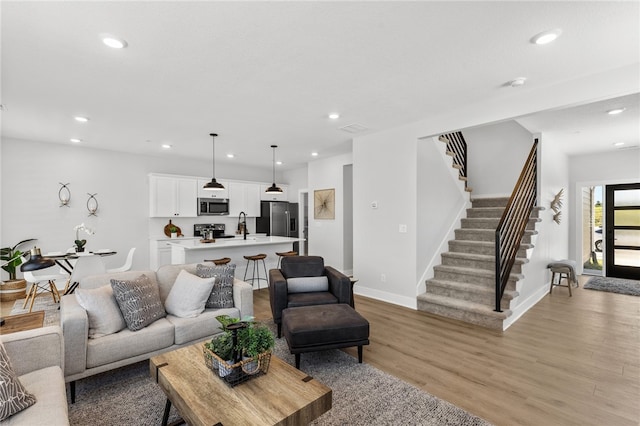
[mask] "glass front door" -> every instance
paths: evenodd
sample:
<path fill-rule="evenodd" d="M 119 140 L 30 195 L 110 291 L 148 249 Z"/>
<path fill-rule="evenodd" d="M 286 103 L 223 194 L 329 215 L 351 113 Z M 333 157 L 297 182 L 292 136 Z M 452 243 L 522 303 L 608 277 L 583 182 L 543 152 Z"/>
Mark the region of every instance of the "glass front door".
<path fill-rule="evenodd" d="M 606 276 L 613 277 L 635 279 L 640 279 L 640 184 L 606 185 L 606 207 L 605 224 Z"/>

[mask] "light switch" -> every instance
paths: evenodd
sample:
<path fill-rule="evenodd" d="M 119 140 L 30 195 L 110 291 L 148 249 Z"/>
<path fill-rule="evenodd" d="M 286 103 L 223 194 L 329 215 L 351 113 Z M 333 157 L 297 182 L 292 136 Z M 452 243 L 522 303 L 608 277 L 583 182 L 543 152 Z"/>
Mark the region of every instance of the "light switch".
<path fill-rule="evenodd" d="M 378 202 L 376 201 L 372 201 L 371 204 L 371 208 L 373 209 L 377 209 L 378 207 Z"/>
<path fill-rule="evenodd" d="M 399 232 L 402 233 L 407 233 L 407 225 L 405 224 L 400 224 L 399 227 Z"/>

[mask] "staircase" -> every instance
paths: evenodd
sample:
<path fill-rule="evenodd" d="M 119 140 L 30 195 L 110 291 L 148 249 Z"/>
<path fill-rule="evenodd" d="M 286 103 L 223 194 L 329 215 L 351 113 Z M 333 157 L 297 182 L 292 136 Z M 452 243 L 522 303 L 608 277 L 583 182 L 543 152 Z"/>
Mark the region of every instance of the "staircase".
<path fill-rule="evenodd" d="M 518 296 L 517 283 L 523 278 L 522 265 L 528 262 L 527 250 L 533 248 L 531 237 L 536 234 L 535 223 L 539 221 L 537 208 L 533 211 L 524 236 L 501 303 L 502 312 L 495 312 L 495 230 L 509 198 L 481 198 L 472 200 L 472 208 L 467 209 L 467 217 L 461 220 L 461 229 L 455 230 L 455 239 L 449 242 L 449 251 L 441 255 L 442 261 L 440 265 L 434 267 L 434 278 L 426 280 L 426 292 L 417 297 L 418 310 L 498 330 L 503 330 L 503 321 L 512 315 L 510 308 Z"/>

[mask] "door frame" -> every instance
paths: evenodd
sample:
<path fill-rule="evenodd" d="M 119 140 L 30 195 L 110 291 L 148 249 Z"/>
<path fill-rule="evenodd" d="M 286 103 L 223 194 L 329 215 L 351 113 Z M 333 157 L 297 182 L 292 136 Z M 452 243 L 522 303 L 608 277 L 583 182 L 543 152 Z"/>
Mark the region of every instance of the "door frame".
<path fill-rule="evenodd" d="M 615 226 L 614 219 L 614 214 L 616 210 L 640 209 L 640 206 L 627 206 L 616 208 L 614 205 L 614 192 L 618 190 L 640 190 L 640 183 L 629 183 L 623 184 L 605 185 L 605 207 L 606 211 L 604 219 L 604 228 L 605 250 L 606 276 L 609 277 L 635 279 L 640 279 L 640 267 L 617 265 L 615 263 L 615 248 L 637 250 L 640 256 L 640 249 L 636 246 L 616 246 L 614 237 L 616 229 L 628 230 L 636 230 L 640 231 L 640 225 L 631 225 Z"/>

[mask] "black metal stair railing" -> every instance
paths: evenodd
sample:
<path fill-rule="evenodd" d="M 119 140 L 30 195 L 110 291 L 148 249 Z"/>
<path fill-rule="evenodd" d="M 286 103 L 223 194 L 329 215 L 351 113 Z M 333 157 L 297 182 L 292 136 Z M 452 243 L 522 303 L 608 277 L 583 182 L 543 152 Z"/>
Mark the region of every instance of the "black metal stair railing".
<path fill-rule="evenodd" d="M 495 233 L 495 311 L 501 312 L 501 301 L 511 273 L 521 241 L 524 235 L 531 212 L 537 201 L 537 153 L 538 139 L 536 138 L 503 214 Z"/>
<path fill-rule="evenodd" d="M 453 167 L 458 169 L 460 178 L 464 181 L 466 189 L 467 187 L 467 144 L 461 132 L 459 131 L 440 135 L 439 140 L 446 143 L 447 154 L 452 156 L 453 162 Z"/>

